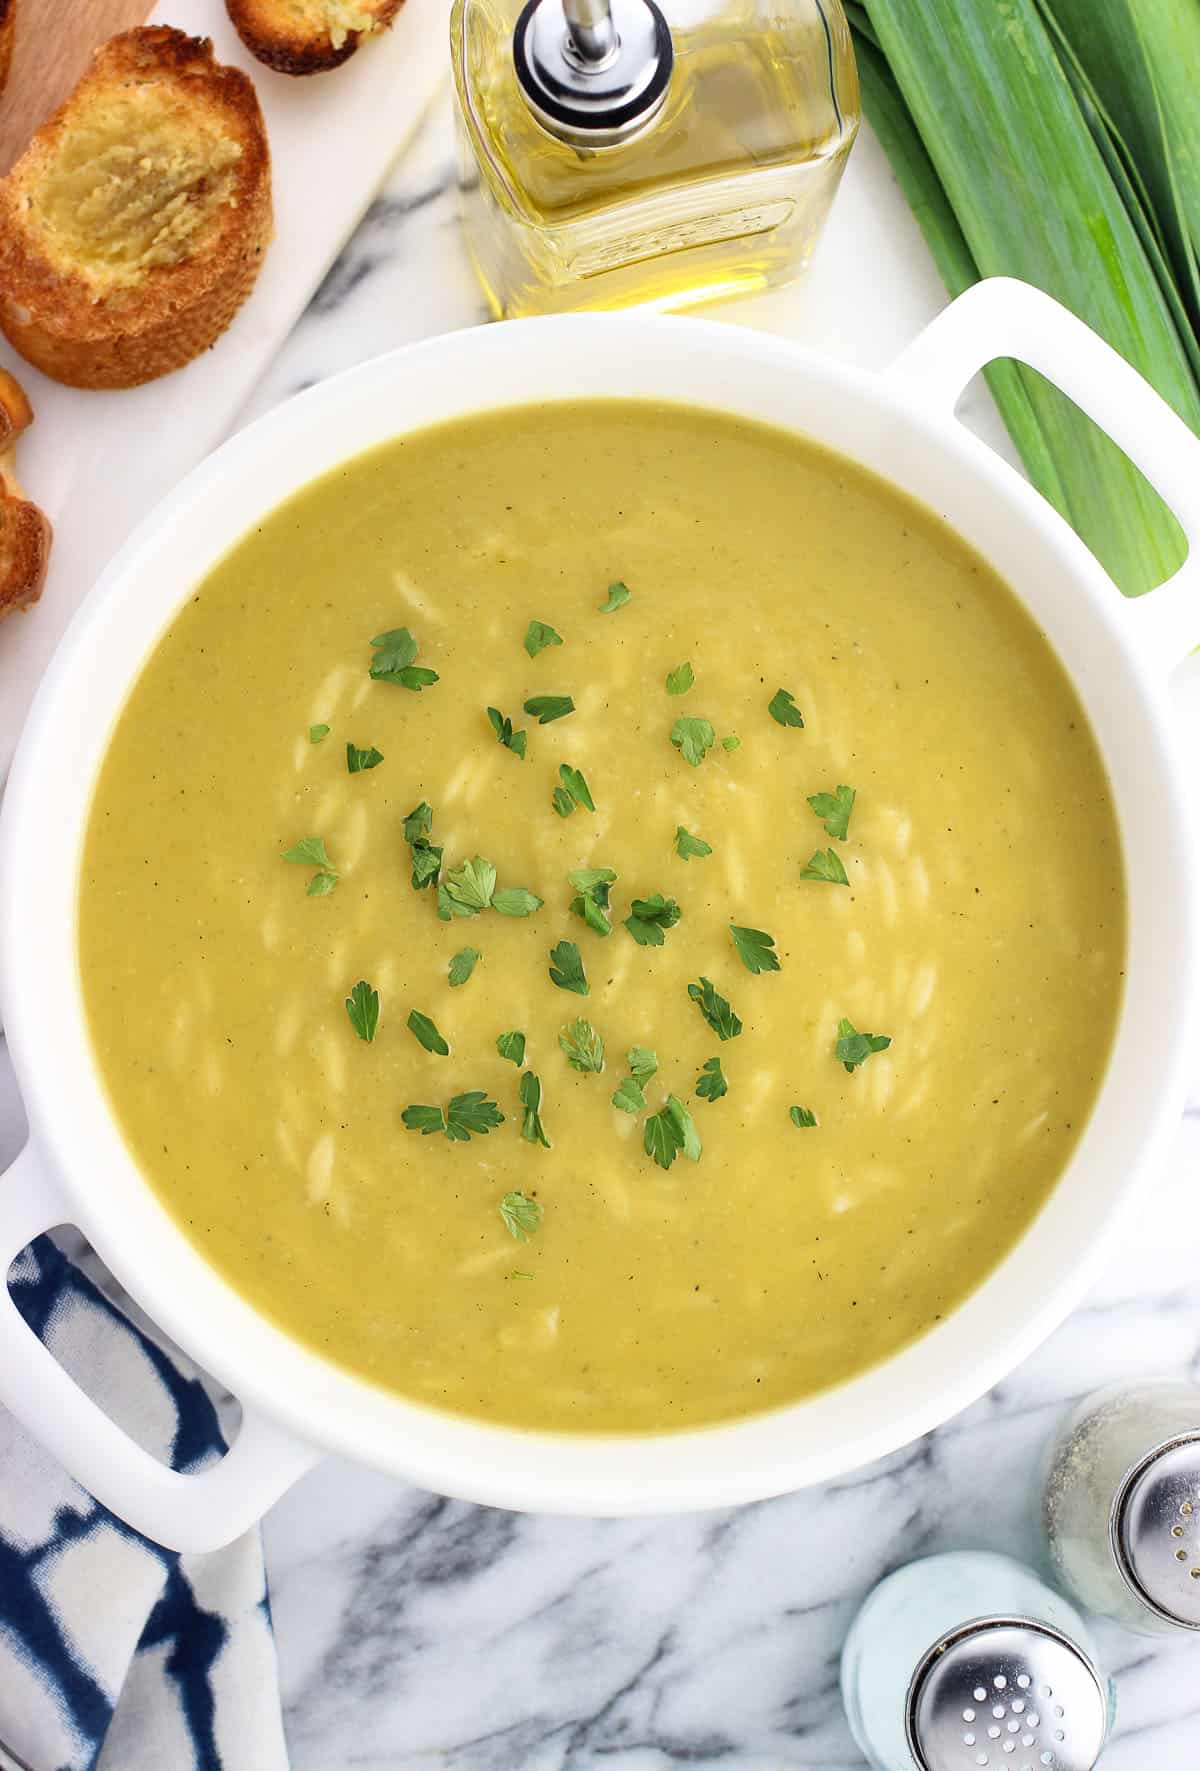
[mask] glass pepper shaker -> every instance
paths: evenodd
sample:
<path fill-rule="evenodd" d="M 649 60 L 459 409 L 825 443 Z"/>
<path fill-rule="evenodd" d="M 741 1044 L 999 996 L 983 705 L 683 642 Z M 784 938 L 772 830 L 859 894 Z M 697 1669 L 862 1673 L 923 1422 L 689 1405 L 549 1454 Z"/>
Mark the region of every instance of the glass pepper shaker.
<path fill-rule="evenodd" d="M 1115 1387 L 1093 1394 L 1072 1413 L 1052 1445 L 1043 1504 L 1043 1519 L 1051 1561 L 1065 1588 L 1092 1610 L 1145 1635 L 1200 1631 L 1200 1386 L 1165 1382 L 1136 1387 Z"/>
<path fill-rule="evenodd" d="M 884 1580 L 867 1599 L 853 1623 L 843 1651 L 841 1673 L 844 1704 L 854 1738 L 876 1771 L 1093 1771 L 1107 1740 L 1113 1711 L 1111 1688 L 1099 1672 L 1089 1630 L 1076 1609 L 1019 1562 L 990 1552 L 937 1555 L 911 1564 Z"/>
<path fill-rule="evenodd" d="M 809 260 L 859 123 L 859 95 L 852 43 L 839 0 L 612 0 L 455 0 L 450 26 L 458 111 L 462 213 L 467 240 L 491 307 L 499 317 L 644 304 L 667 308 L 768 287 L 796 275 Z"/>

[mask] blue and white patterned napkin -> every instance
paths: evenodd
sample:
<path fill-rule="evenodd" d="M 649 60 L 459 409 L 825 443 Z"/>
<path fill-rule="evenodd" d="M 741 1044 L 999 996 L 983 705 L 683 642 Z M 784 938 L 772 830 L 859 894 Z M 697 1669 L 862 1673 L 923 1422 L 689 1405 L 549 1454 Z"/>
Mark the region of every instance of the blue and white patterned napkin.
<path fill-rule="evenodd" d="M 287 1771 L 274 1646 L 258 1532 L 213 1555 L 182 1555 L 161 1549 L 126 1527 L 68 1477 L 4 1410 L 0 1410 L 0 1742 L 32 1771 Z M 194 1372 L 129 1319 L 53 1242 L 44 1236 L 23 1253 L 10 1273 L 11 1293 L 25 1318 L 74 1377 L 135 1438 L 178 1470 L 195 1469 L 224 1451 L 216 1407 Z"/>

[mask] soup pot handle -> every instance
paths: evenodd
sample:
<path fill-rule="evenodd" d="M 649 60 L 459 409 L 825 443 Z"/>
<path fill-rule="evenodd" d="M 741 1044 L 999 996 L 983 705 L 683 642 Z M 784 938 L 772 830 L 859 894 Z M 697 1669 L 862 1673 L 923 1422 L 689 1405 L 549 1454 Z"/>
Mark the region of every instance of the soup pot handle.
<path fill-rule="evenodd" d="M 1019 280 L 997 277 L 974 284 L 939 314 L 893 363 L 887 375 L 913 385 L 925 405 L 931 401 L 951 411 L 975 374 L 999 357 L 1011 357 L 1036 369 L 1087 413 L 1133 461 L 1172 510 L 1187 538 L 1190 553 L 1181 568 L 1153 593 L 1128 601 L 1128 621 L 1149 663 L 1168 671 L 1200 643 L 1200 440 L 1138 372 L 1080 319 L 1044 292 Z"/>
<path fill-rule="evenodd" d="M 256 1523 L 275 1500 L 318 1459 L 318 1452 L 291 1437 L 265 1416 L 246 1410 L 234 1444 L 220 1461 L 192 1474 L 172 1471 L 130 1438 L 74 1381 L 23 1319 L 6 1284 L 0 1284 L 0 1401 L 88 1492 L 125 1522 L 158 1544 L 178 1551 L 203 1552 L 223 1547 Z M 15 1257 L 40 1234 L 70 1220 L 70 1213 L 31 1142 L 0 1180 L 0 1274 L 6 1275 Z"/>

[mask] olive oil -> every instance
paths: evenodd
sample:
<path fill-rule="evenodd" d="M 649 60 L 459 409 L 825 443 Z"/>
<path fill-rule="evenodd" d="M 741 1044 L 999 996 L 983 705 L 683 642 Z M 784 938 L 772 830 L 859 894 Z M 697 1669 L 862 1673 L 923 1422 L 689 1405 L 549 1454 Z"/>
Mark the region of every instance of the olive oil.
<path fill-rule="evenodd" d="M 646 0 L 574 0 L 456 0 L 450 28 L 458 102 L 462 212 L 468 243 L 490 304 L 498 317 L 643 304 L 673 309 L 789 281 L 806 267 L 833 197 L 859 122 L 858 84 L 848 28 L 837 0 L 683 0 L 662 12 Z"/>

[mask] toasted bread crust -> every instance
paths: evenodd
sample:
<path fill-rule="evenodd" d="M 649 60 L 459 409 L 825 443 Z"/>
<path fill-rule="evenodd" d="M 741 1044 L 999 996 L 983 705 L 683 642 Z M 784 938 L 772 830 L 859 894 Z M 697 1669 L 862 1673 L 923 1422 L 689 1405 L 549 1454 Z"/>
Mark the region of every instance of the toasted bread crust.
<path fill-rule="evenodd" d="M 118 388 L 137 385 L 178 368 L 209 346 L 228 325 L 255 282 L 272 230 L 269 148 L 253 85 L 241 71 L 214 62 L 211 43 L 167 27 L 144 27 L 116 36 L 98 50 L 91 70 L 43 127 L 0 186 L 0 327 L 21 354 L 55 379 L 84 388 Z M 216 139 L 229 149 L 220 173 L 226 195 L 203 209 L 218 178 L 201 175 L 182 203 L 195 205 L 205 224 L 178 253 L 174 261 L 140 265 L 119 289 L 100 286 L 86 264 L 65 258 L 62 242 L 49 239 L 28 196 L 79 139 L 90 106 L 146 93 L 161 100 L 173 136 L 199 157 Z"/>
<path fill-rule="evenodd" d="M 16 439 L 32 420 L 33 414 L 22 387 L 7 371 L 0 370 L 0 619 L 34 604 L 40 595 L 45 579 L 52 537 L 50 524 L 38 507 L 25 498 L 14 472 L 14 447 Z"/>
<path fill-rule="evenodd" d="M 247 49 L 260 61 L 281 74 L 305 76 L 334 69 L 349 59 L 367 36 L 390 26 L 404 0 L 358 0 L 355 9 L 373 20 L 371 33 L 361 29 L 347 29 L 343 37 L 325 24 L 304 25 L 281 0 L 225 0 L 229 17 Z"/>

